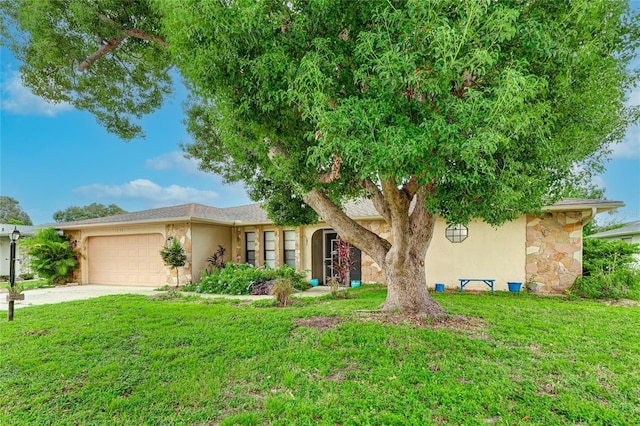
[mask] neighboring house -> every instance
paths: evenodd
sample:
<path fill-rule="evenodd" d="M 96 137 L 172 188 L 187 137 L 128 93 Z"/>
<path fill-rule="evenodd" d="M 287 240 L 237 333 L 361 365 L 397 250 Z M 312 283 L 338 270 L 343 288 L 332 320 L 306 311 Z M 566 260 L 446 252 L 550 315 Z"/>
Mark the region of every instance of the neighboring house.
<path fill-rule="evenodd" d="M 605 240 L 621 240 L 629 243 L 640 244 L 640 221 L 635 221 L 618 228 L 589 235 L 588 238 L 597 238 Z M 640 255 L 636 255 L 637 263 L 640 264 Z"/>
<path fill-rule="evenodd" d="M 181 280 L 197 282 L 208 265 L 207 260 L 221 244 L 226 250 L 226 260 L 261 267 L 267 264 L 274 267 L 289 264 L 322 282 L 331 276 L 332 264 L 331 247 L 338 234 L 325 223 L 295 227 L 274 226 L 258 204 L 227 208 L 218 208 L 195 204 L 189 204 L 55 225 L 76 242 L 81 255 L 81 267 L 74 279 L 81 283 L 161 286 L 173 282 L 170 269 L 163 265 L 159 252 L 168 238 L 177 238 L 186 249 L 187 260 Z M 507 289 L 507 281 L 529 282 L 534 291 L 542 293 L 559 293 L 569 287 L 582 270 L 582 227 L 598 213 L 623 206 L 621 202 L 595 200 L 567 199 L 543 209 L 543 217 L 525 215 L 496 229 L 480 220 L 470 223 L 467 231 L 447 226 L 442 218 L 437 220 L 433 238 L 425 260 L 428 284 L 443 283 L 448 287 L 456 288 L 460 278 L 495 278 L 495 289 Z M 389 228 L 368 200 L 346 205 L 346 210 L 350 217 L 384 238 L 390 239 Z M 384 282 L 383 272 L 369 256 L 358 252 L 360 259 L 350 277 L 365 282 Z M 487 289 L 483 283 L 469 284 L 468 289 Z M 446 236 L 463 240 L 453 244 Z"/>
<path fill-rule="evenodd" d="M 10 241 L 9 234 L 18 229 L 21 234 L 16 247 L 16 253 L 15 274 L 17 279 L 22 273 L 29 273 L 31 272 L 25 263 L 25 258 L 22 252 L 20 240 L 25 237 L 29 237 L 34 236 L 38 228 L 33 226 L 20 225 L 0 224 L 0 276 L 9 276 L 10 260 Z"/>

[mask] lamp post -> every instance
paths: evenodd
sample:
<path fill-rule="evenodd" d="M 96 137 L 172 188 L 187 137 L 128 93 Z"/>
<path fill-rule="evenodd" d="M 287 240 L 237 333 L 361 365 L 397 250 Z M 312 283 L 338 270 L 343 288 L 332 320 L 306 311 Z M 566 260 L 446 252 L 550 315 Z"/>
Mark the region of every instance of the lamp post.
<path fill-rule="evenodd" d="M 10 241 L 10 259 L 9 272 L 10 292 L 10 296 L 14 294 L 15 280 L 15 271 L 16 249 L 16 243 L 20 236 L 20 233 L 15 226 L 14 229 L 9 235 Z M 14 314 L 14 300 L 10 299 L 8 303 L 8 321 L 12 321 Z"/>

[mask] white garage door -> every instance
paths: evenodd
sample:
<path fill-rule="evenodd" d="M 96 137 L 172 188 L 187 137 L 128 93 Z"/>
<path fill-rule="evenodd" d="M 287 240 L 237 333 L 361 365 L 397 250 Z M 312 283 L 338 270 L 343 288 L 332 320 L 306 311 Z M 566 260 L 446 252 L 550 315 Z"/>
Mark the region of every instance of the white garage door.
<path fill-rule="evenodd" d="M 88 243 L 88 254 L 89 284 L 111 284 L 126 285 L 159 286 L 166 284 L 166 269 L 159 254 L 165 240 L 161 234 L 140 234 L 136 235 L 90 237 Z"/>

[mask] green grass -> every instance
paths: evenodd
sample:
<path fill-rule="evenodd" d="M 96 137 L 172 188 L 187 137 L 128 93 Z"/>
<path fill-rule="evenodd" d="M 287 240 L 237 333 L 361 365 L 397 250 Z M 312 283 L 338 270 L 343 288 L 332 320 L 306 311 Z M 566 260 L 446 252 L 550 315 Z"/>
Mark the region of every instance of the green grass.
<path fill-rule="evenodd" d="M 243 302 L 175 297 L 114 296 L 84 301 L 19 309 L 14 323 L 0 322 L 0 425 L 70 424 L 222 424 L 352 424 L 356 425 L 383 424 L 489 424 L 601 424 L 614 425 L 637 424 L 640 417 L 640 308 L 610 307 L 599 303 L 519 295 L 436 294 L 435 298 L 450 312 L 467 317 L 458 327 L 393 324 L 375 321 L 352 311 L 375 309 L 384 299 L 384 290 L 368 287 L 348 291 L 352 298 L 307 300 L 286 308 L 276 308 L 263 301 L 254 305 Z M 298 323 L 328 316 L 339 316 L 343 321 L 323 330 Z"/>

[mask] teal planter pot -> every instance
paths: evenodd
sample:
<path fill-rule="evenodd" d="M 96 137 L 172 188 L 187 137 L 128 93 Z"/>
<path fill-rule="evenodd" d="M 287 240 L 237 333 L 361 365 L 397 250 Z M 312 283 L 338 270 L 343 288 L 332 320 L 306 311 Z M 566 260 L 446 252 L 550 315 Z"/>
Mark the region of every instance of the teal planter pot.
<path fill-rule="evenodd" d="M 441 283 L 436 283 L 435 286 L 435 291 L 440 293 L 444 292 L 445 288 L 445 285 Z"/>
<path fill-rule="evenodd" d="M 319 282 L 319 280 L 317 279 L 311 279 L 309 282 L 309 284 L 313 287 L 314 287 L 318 286 Z"/>
<path fill-rule="evenodd" d="M 520 292 L 522 284 L 521 282 L 507 282 L 508 286 L 508 290 L 511 292 Z"/>
<path fill-rule="evenodd" d="M 353 288 L 362 286 L 361 285 L 361 281 L 357 280 L 352 280 L 351 283 L 351 287 Z"/>

